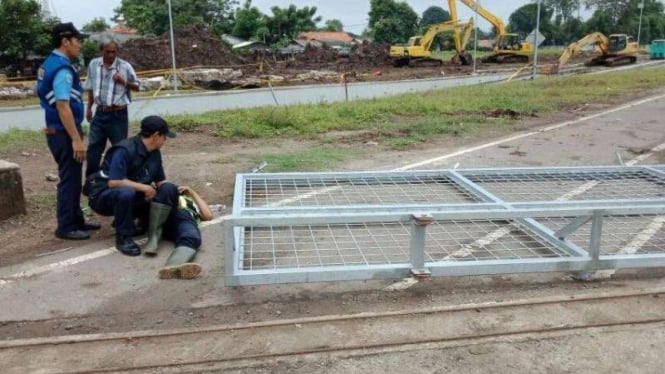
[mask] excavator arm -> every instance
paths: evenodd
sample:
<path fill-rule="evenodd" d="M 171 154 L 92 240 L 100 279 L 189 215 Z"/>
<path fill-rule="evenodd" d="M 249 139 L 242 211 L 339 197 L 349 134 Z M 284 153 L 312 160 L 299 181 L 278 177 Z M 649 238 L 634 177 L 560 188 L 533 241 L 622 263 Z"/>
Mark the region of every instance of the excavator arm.
<path fill-rule="evenodd" d="M 505 24 L 502 20 L 478 4 L 477 0 L 459 0 L 465 5 L 472 10 L 477 10 L 479 16 L 480 16 L 486 20 L 495 27 L 498 35 L 502 35 L 507 33 Z M 451 16 L 452 20 L 457 18 L 457 7 L 456 0 L 448 0 L 448 2 Z"/>
<path fill-rule="evenodd" d="M 436 36 L 441 33 L 449 31 L 455 31 L 459 21 L 453 17 L 453 20 L 437 24 L 431 25 L 427 30 L 421 41 L 421 44 L 425 50 L 430 50 L 432 44 Z"/>
<path fill-rule="evenodd" d="M 461 39 L 461 45 L 455 47 L 458 47 L 458 51 L 464 50 L 468 44 L 470 40 L 474 26 L 473 18 L 471 18 L 467 24 L 463 26 L 463 31 Z"/>
<path fill-rule="evenodd" d="M 452 60 L 455 63 L 469 64 L 471 57 L 464 50 L 470 38 L 473 27 L 473 18 L 466 23 L 461 23 L 456 19 L 453 20 L 436 24 L 430 25 L 424 35 L 411 37 L 407 45 L 399 45 L 391 46 L 390 55 L 393 59 L 396 66 L 402 66 L 409 63 L 410 60 L 423 59 L 428 59 L 431 55 L 431 48 L 436 36 L 444 32 L 453 31 L 456 53 Z"/>
<path fill-rule="evenodd" d="M 488 21 L 496 30 L 496 36 L 494 50 L 494 54 L 483 59 L 484 62 L 528 62 L 529 56 L 533 50 L 533 46 L 527 42 L 520 42 L 518 34 L 512 34 L 507 32 L 505 23 L 499 18 L 481 6 L 477 0 L 459 0 L 465 5 L 472 10 L 476 11 L 478 15 Z M 457 18 L 457 0 L 448 0 L 451 17 Z"/>
<path fill-rule="evenodd" d="M 576 42 L 571 43 L 564 51 L 562 55 L 560 56 L 557 68 L 556 70 L 559 71 L 568 61 L 574 54 L 579 52 L 583 48 L 588 45 L 592 44 L 596 44 L 601 50 L 603 54 L 607 53 L 607 50 L 609 46 L 609 39 L 603 34 L 599 32 L 595 32 L 585 36 L 581 39 Z"/>

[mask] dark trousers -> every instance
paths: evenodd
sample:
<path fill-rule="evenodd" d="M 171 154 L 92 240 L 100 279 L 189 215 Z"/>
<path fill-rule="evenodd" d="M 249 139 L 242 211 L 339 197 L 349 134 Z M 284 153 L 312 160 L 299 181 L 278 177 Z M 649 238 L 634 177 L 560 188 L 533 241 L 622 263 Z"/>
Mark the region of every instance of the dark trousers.
<path fill-rule="evenodd" d="M 98 171 L 101 163 L 102 157 L 106 147 L 107 141 L 114 145 L 128 137 L 128 113 L 127 109 L 113 112 L 104 112 L 98 109 L 95 113 L 90 126 L 89 140 L 87 152 L 87 158 L 86 177 Z"/>
<path fill-rule="evenodd" d="M 64 233 L 77 230 L 83 225 L 84 219 L 80 205 L 80 200 L 82 185 L 82 164 L 73 158 L 72 140 L 65 130 L 60 130 L 51 133 L 46 136 L 48 146 L 58 167 L 59 182 L 57 186 L 57 229 L 60 233 Z"/>
<path fill-rule="evenodd" d="M 194 249 L 198 249 L 201 244 L 201 233 L 195 220 L 187 210 L 179 208 L 179 195 L 176 185 L 169 183 L 163 184 L 164 190 L 159 199 L 155 199 L 155 201 L 171 206 L 172 209 L 164 225 L 162 233 L 163 237 L 174 242 L 176 247 L 181 246 L 185 246 Z"/>
<path fill-rule="evenodd" d="M 176 247 L 181 246 L 185 246 L 197 250 L 200 246 L 202 241 L 200 231 L 194 219 L 188 211 L 184 209 L 175 209 L 170 215 L 164 227 L 163 234 L 165 238 L 174 242 Z"/>
<path fill-rule="evenodd" d="M 121 237 L 132 236 L 134 232 L 134 220 L 139 217 L 147 224 L 147 213 L 149 212 L 150 202 L 145 200 L 145 194 L 137 191 L 130 187 L 122 186 L 124 187 L 109 188 L 99 194 L 90 200 L 90 205 L 93 210 L 99 214 L 105 216 L 114 216 L 114 227 L 116 231 L 116 236 Z M 176 206 L 178 197 L 177 186 L 171 183 L 165 182 L 157 190 L 157 194 L 152 201 L 172 206 Z"/>
<path fill-rule="evenodd" d="M 179 195 L 176 185 L 169 183 L 164 183 L 160 188 L 162 191 L 155 201 L 165 205 L 170 205 L 172 209 L 164 225 L 162 233 L 163 237 L 174 242 L 176 247 L 181 246 L 185 246 L 194 249 L 198 249 L 201 244 L 201 234 L 194 218 L 184 209 L 178 209 Z"/>

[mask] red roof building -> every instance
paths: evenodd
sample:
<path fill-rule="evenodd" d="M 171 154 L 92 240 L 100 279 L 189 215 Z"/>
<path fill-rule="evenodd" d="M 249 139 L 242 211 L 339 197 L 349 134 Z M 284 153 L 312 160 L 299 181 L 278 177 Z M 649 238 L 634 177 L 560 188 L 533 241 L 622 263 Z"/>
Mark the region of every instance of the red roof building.
<path fill-rule="evenodd" d="M 357 41 L 349 34 L 345 32 L 319 32 L 313 31 L 311 32 L 300 32 L 298 39 L 304 39 L 310 41 L 314 40 L 330 44 L 352 44 Z"/>

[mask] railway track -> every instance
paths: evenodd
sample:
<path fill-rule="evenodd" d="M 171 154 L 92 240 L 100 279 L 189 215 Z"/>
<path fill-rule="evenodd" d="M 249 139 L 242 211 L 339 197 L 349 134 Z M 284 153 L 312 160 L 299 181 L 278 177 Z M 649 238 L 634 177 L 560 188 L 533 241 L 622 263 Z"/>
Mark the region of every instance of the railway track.
<path fill-rule="evenodd" d="M 592 295 L 554 297 L 386 312 L 330 316 L 184 329 L 140 331 L 136 332 L 61 336 L 45 338 L 0 341 L 0 365 L 5 373 L 89 373 L 205 370 L 259 365 L 276 360 L 316 355 L 346 357 L 394 351 L 421 349 L 431 345 L 454 347 L 500 341 L 519 341 L 527 339 L 544 339 L 563 335 L 620 329 L 665 327 L 665 287 L 635 292 L 615 292 Z"/>

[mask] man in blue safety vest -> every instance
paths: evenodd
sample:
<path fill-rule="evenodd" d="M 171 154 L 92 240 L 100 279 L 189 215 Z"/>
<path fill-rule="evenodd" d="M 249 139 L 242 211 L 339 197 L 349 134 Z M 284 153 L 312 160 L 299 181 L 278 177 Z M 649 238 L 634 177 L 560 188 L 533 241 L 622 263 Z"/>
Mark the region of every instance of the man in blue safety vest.
<path fill-rule="evenodd" d="M 86 147 L 83 140 L 81 126 L 84 116 L 84 105 L 82 100 L 83 88 L 80 82 L 78 69 L 73 62 L 78 59 L 80 52 L 80 42 L 83 36 L 72 23 L 60 23 L 53 28 L 51 36 L 54 49 L 39 69 L 36 89 L 40 100 L 40 104 L 45 112 L 45 130 L 48 146 L 58 166 L 59 182 L 57 188 L 57 228 L 54 234 L 60 239 L 81 240 L 90 238 L 88 231 L 100 229 L 99 224 L 85 223 L 80 204 L 82 186 L 82 164 L 86 157 Z"/>

